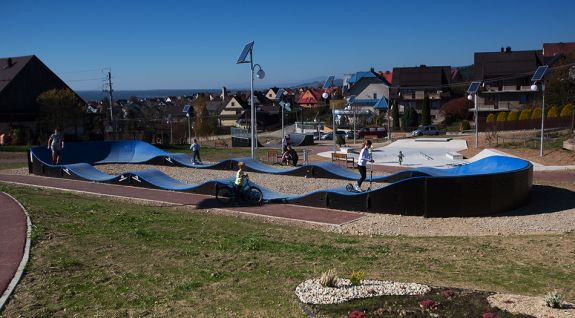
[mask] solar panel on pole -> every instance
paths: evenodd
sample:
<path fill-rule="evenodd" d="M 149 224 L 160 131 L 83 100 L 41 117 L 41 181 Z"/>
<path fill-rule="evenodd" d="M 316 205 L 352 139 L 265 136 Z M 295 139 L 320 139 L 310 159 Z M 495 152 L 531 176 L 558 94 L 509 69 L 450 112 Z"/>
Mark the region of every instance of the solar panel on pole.
<path fill-rule="evenodd" d="M 471 83 L 467 91 L 470 94 L 476 94 L 478 91 L 481 85 L 481 82 L 479 81 L 475 81 Z"/>
<path fill-rule="evenodd" d="M 245 63 L 249 63 L 251 61 L 246 61 L 247 56 L 250 51 L 252 50 L 254 43 L 254 41 L 252 41 L 245 45 L 245 46 L 241 54 L 236 63 L 237 64 Z"/>
<path fill-rule="evenodd" d="M 326 89 L 331 87 L 332 85 L 333 87 L 333 82 L 335 78 L 335 76 L 329 76 L 327 80 L 325 82 L 323 86 L 323 89 Z"/>
<path fill-rule="evenodd" d="M 182 112 L 184 113 L 188 113 L 190 108 L 190 105 L 184 105 Z"/>
<path fill-rule="evenodd" d="M 548 69 L 548 66 L 546 65 L 542 65 L 544 66 L 539 66 L 533 75 L 531 79 L 531 81 L 541 81 L 545 75 Z"/>
<path fill-rule="evenodd" d="M 275 101 L 280 101 L 285 91 L 286 90 L 282 88 L 282 89 L 279 90 L 276 94 Z"/>

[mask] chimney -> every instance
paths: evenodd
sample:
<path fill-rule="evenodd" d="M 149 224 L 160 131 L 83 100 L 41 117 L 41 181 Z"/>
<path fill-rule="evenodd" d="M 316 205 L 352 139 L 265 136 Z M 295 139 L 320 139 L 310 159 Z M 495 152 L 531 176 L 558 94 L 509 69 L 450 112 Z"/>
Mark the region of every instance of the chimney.
<path fill-rule="evenodd" d="M 374 68 L 372 66 L 370 69 L 371 72 L 374 72 Z"/>
<path fill-rule="evenodd" d="M 505 50 L 504 47 L 501 47 L 501 52 L 502 54 Z"/>
<path fill-rule="evenodd" d="M 505 52 L 508 53 L 512 52 L 512 50 L 510 46 L 506 47 L 506 48 Z"/>
<path fill-rule="evenodd" d="M 14 64 L 13 60 L 11 59 L 13 58 L 7 58 L 6 65 L 4 68 L 5 69 L 7 69 L 13 66 Z"/>

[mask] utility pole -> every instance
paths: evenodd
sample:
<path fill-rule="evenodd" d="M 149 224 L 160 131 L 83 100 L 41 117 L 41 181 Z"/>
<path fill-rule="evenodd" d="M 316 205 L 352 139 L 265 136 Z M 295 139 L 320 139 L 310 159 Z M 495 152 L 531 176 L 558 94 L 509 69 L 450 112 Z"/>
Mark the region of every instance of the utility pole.
<path fill-rule="evenodd" d="M 113 112 L 113 94 L 112 81 L 111 68 L 109 72 L 108 70 L 108 77 L 107 75 L 108 83 L 108 87 L 107 91 L 109 95 L 109 100 L 110 104 L 109 108 L 110 114 L 110 123 L 112 127 L 112 131 L 113 131 L 115 137 L 117 138 L 116 133 L 116 126 L 114 121 Z"/>

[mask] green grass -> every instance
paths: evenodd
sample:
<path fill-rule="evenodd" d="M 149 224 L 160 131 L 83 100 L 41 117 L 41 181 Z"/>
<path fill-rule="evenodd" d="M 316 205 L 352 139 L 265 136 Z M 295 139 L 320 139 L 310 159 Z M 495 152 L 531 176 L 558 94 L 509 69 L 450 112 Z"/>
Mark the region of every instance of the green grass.
<path fill-rule="evenodd" d="M 348 277 L 353 270 L 365 272 L 368 279 L 385 279 L 445 286 L 491 290 L 533 295 L 544 295 L 547 291 L 557 288 L 572 302 L 575 298 L 575 233 L 556 235 L 498 237 L 360 237 L 265 223 L 233 217 L 209 215 L 174 208 L 145 206 L 73 194 L 21 187 L 0 185 L 0 189 L 14 195 L 28 210 L 34 225 L 31 258 L 24 277 L 1 315 L 9 317 L 23 314 L 35 317 L 70 316 L 138 316 L 299 317 L 303 315 L 293 291 L 302 280 L 318 277 L 329 268 L 335 268 L 341 277 Z"/>
<path fill-rule="evenodd" d="M 23 168 L 28 166 L 27 163 L 0 163 L 0 170 L 8 169 L 12 169 Z"/>
<path fill-rule="evenodd" d="M 35 145 L 29 146 L 31 145 L 2 145 L 4 146 L 0 146 L 0 152 L 25 152 L 30 148 L 35 147 Z"/>

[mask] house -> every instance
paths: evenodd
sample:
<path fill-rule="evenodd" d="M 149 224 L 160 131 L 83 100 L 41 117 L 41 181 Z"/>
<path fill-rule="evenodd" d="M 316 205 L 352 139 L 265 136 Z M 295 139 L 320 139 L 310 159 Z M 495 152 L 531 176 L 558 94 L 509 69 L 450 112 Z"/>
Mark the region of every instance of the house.
<path fill-rule="evenodd" d="M 36 122 L 41 115 L 41 108 L 43 107 L 37 100 L 38 96 L 44 92 L 53 89 L 72 89 L 53 72 L 35 55 L 14 57 L 0 58 L 0 131 L 7 131 L 12 127 L 18 126 L 24 128 L 30 134 L 35 134 L 36 126 Z M 83 100 L 77 95 L 75 96 L 80 100 Z"/>
<path fill-rule="evenodd" d="M 345 95 L 348 97 L 353 97 L 353 106 L 365 108 L 364 110 L 374 111 L 376 108 L 380 110 L 387 109 L 388 102 L 380 103 L 381 99 L 389 100 L 390 96 L 390 90 L 391 82 L 386 77 L 385 73 L 376 73 L 373 68 L 366 72 L 358 72 L 352 75 L 348 81 Z M 387 72 L 387 74 L 391 74 L 391 72 Z"/>
<path fill-rule="evenodd" d="M 238 96 L 234 96 L 230 98 L 229 97 L 223 108 L 220 112 L 218 116 L 219 118 L 219 122 L 220 126 L 225 127 L 237 127 L 237 121 L 241 113 L 249 108 L 249 104 Z"/>
<path fill-rule="evenodd" d="M 575 52 L 575 42 L 560 42 L 558 43 L 544 43 L 543 45 L 543 49 L 542 54 L 544 58 L 547 58 L 555 56 L 560 54 L 567 55 L 573 52 Z"/>
<path fill-rule="evenodd" d="M 326 107 L 327 105 L 326 101 L 323 99 L 322 95 L 324 91 L 323 89 L 315 88 L 306 89 L 298 96 L 297 101 L 300 107 L 307 108 L 315 108 Z"/>
<path fill-rule="evenodd" d="M 508 47 L 498 52 L 478 52 L 474 54 L 474 58 L 475 80 L 484 82 L 483 87 L 477 97 L 477 106 L 479 112 L 509 111 L 515 109 L 519 109 L 532 104 L 539 95 L 530 90 L 531 83 L 530 79 L 535 71 L 539 66 L 544 65 L 542 50 L 513 51 Z"/>
<path fill-rule="evenodd" d="M 268 100 L 273 101 L 274 101 L 277 95 L 277 92 L 280 90 L 276 87 L 272 87 L 274 88 L 270 88 L 265 94 L 265 96 Z"/>

